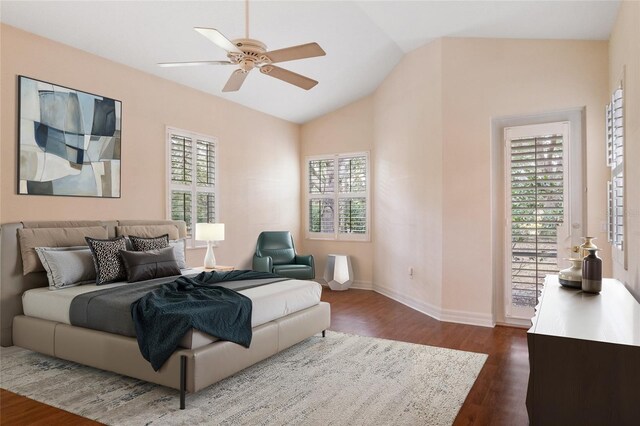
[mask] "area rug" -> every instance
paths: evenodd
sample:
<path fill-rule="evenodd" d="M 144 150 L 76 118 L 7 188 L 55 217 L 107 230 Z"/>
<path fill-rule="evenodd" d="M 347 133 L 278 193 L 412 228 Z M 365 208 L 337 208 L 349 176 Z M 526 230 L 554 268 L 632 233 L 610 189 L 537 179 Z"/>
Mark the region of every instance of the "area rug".
<path fill-rule="evenodd" d="M 454 420 L 488 355 L 333 332 L 327 332 L 327 338 L 315 336 L 227 379 L 187 397 L 187 409 L 178 410 L 178 392 L 168 388 L 24 350 L 2 351 L 0 384 L 2 388 L 100 422 L 112 425 L 180 425 L 184 424 L 257 425 L 418 425 L 450 425 Z"/>

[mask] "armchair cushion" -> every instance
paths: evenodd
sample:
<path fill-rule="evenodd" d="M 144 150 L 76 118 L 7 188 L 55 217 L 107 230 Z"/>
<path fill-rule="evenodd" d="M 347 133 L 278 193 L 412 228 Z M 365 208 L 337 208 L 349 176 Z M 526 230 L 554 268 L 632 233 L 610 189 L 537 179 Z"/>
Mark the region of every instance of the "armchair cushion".
<path fill-rule="evenodd" d="M 265 272 L 273 272 L 273 268 L 272 259 L 270 256 L 260 257 L 254 254 L 253 259 L 252 268 L 254 271 Z"/>
<path fill-rule="evenodd" d="M 289 264 L 295 262 L 295 252 L 293 243 L 293 239 L 289 231 L 283 232 L 263 232 L 259 235 L 256 251 L 256 255 L 260 257 L 271 256 L 274 265 Z"/>
<path fill-rule="evenodd" d="M 273 265 L 273 273 L 295 279 L 307 280 L 308 279 L 313 279 L 315 275 L 312 267 L 306 265 L 291 264 L 287 265 Z"/>

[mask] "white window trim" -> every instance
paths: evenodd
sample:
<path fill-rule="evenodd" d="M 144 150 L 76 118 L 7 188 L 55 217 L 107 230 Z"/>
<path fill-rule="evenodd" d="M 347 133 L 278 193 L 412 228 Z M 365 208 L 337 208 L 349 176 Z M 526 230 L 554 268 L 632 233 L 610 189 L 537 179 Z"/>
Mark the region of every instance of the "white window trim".
<path fill-rule="evenodd" d="M 370 156 L 370 151 L 355 152 L 334 154 L 315 155 L 305 157 L 305 195 L 304 222 L 306 238 L 312 240 L 343 241 L 369 242 L 371 237 L 371 202 L 370 195 L 371 191 Z M 366 197 L 366 233 L 362 234 L 343 234 L 339 233 L 339 216 L 338 211 L 340 199 L 358 197 Z M 358 157 L 363 155 L 366 159 L 366 191 L 343 194 L 339 194 L 338 161 L 341 158 L 345 158 Z M 335 160 L 334 194 L 317 194 L 311 197 L 309 191 L 309 162 L 316 160 L 326 160 L 331 159 Z M 334 216 L 334 233 L 329 233 L 311 232 L 309 229 L 309 202 L 311 198 L 321 198 L 334 199 L 336 212 Z"/>
<path fill-rule="evenodd" d="M 218 193 L 218 170 L 219 166 L 218 139 L 214 137 L 191 131 L 167 126 L 165 137 L 165 151 L 166 157 L 165 161 L 166 173 L 166 190 L 165 194 L 166 210 L 165 214 L 167 219 L 171 220 L 171 190 L 177 190 L 190 191 L 192 194 L 191 200 L 192 204 L 191 227 L 193 233 L 195 229 L 195 225 L 197 221 L 197 192 L 204 192 L 213 193 L 215 198 L 215 204 L 214 221 L 217 221 L 220 216 L 220 209 Z M 171 135 L 178 135 L 191 138 L 192 142 L 192 156 L 194 163 L 192 181 L 191 185 L 181 185 L 172 182 L 171 145 Z M 214 172 L 215 180 L 214 188 L 198 186 L 195 174 L 197 169 L 196 165 L 197 153 L 197 140 L 200 140 L 213 143 L 215 151 L 215 168 Z M 206 242 L 196 241 L 193 235 L 187 237 L 185 246 L 189 249 L 207 247 Z"/>

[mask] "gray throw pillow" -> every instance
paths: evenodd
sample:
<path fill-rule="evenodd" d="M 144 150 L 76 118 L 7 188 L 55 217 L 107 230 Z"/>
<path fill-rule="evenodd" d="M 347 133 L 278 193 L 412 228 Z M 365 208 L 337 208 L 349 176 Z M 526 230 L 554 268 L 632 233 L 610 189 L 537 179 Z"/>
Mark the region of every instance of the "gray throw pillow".
<path fill-rule="evenodd" d="M 188 267 L 186 263 L 185 248 L 185 239 L 180 239 L 178 240 L 170 240 L 169 244 L 174 250 L 174 255 L 176 259 L 179 269 L 187 269 Z"/>
<path fill-rule="evenodd" d="M 128 237 L 134 251 L 143 251 L 156 250 L 164 248 L 169 247 L 169 234 L 165 234 L 161 236 L 148 238 L 144 237 L 139 237 L 131 235 Z"/>
<path fill-rule="evenodd" d="M 128 282 L 133 282 L 171 276 L 181 275 L 181 271 L 177 264 L 174 254 L 174 250 L 171 246 L 160 250 L 138 251 L 129 251 L 121 250 L 120 252 L 126 269 Z"/>
<path fill-rule="evenodd" d="M 35 250 L 47 274 L 50 290 L 56 290 L 96 281 L 96 272 L 91 251 L 89 247 L 85 246 L 78 246 L 76 247 L 36 247 Z"/>
<path fill-rule="evenodd" d="M 119 251 L 126 249 L 125 238 L 121 237 L 105 240 L 86 237 L 86 240 L 92 253 L 96 272 L 96 285 L 99 285 L 124 280 L 126 277 L 126 271 Z"/>

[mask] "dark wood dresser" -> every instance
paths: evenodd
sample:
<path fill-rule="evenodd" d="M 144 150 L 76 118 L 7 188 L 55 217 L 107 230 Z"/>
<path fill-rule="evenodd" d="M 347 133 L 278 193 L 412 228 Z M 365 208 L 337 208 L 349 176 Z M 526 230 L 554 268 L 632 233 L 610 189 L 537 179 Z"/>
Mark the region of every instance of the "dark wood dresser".
<path fill-rule="evenodd" d="M 544 289 L 528 332 L 530 372 L 526 404 L 531 425 L 640 425 L 640 305 L 620 281 L 609 279 L 604 280 L 601 294 L 595 295 L 560 287 L 557 275 L 548 275 L 546 279 Z"/>

